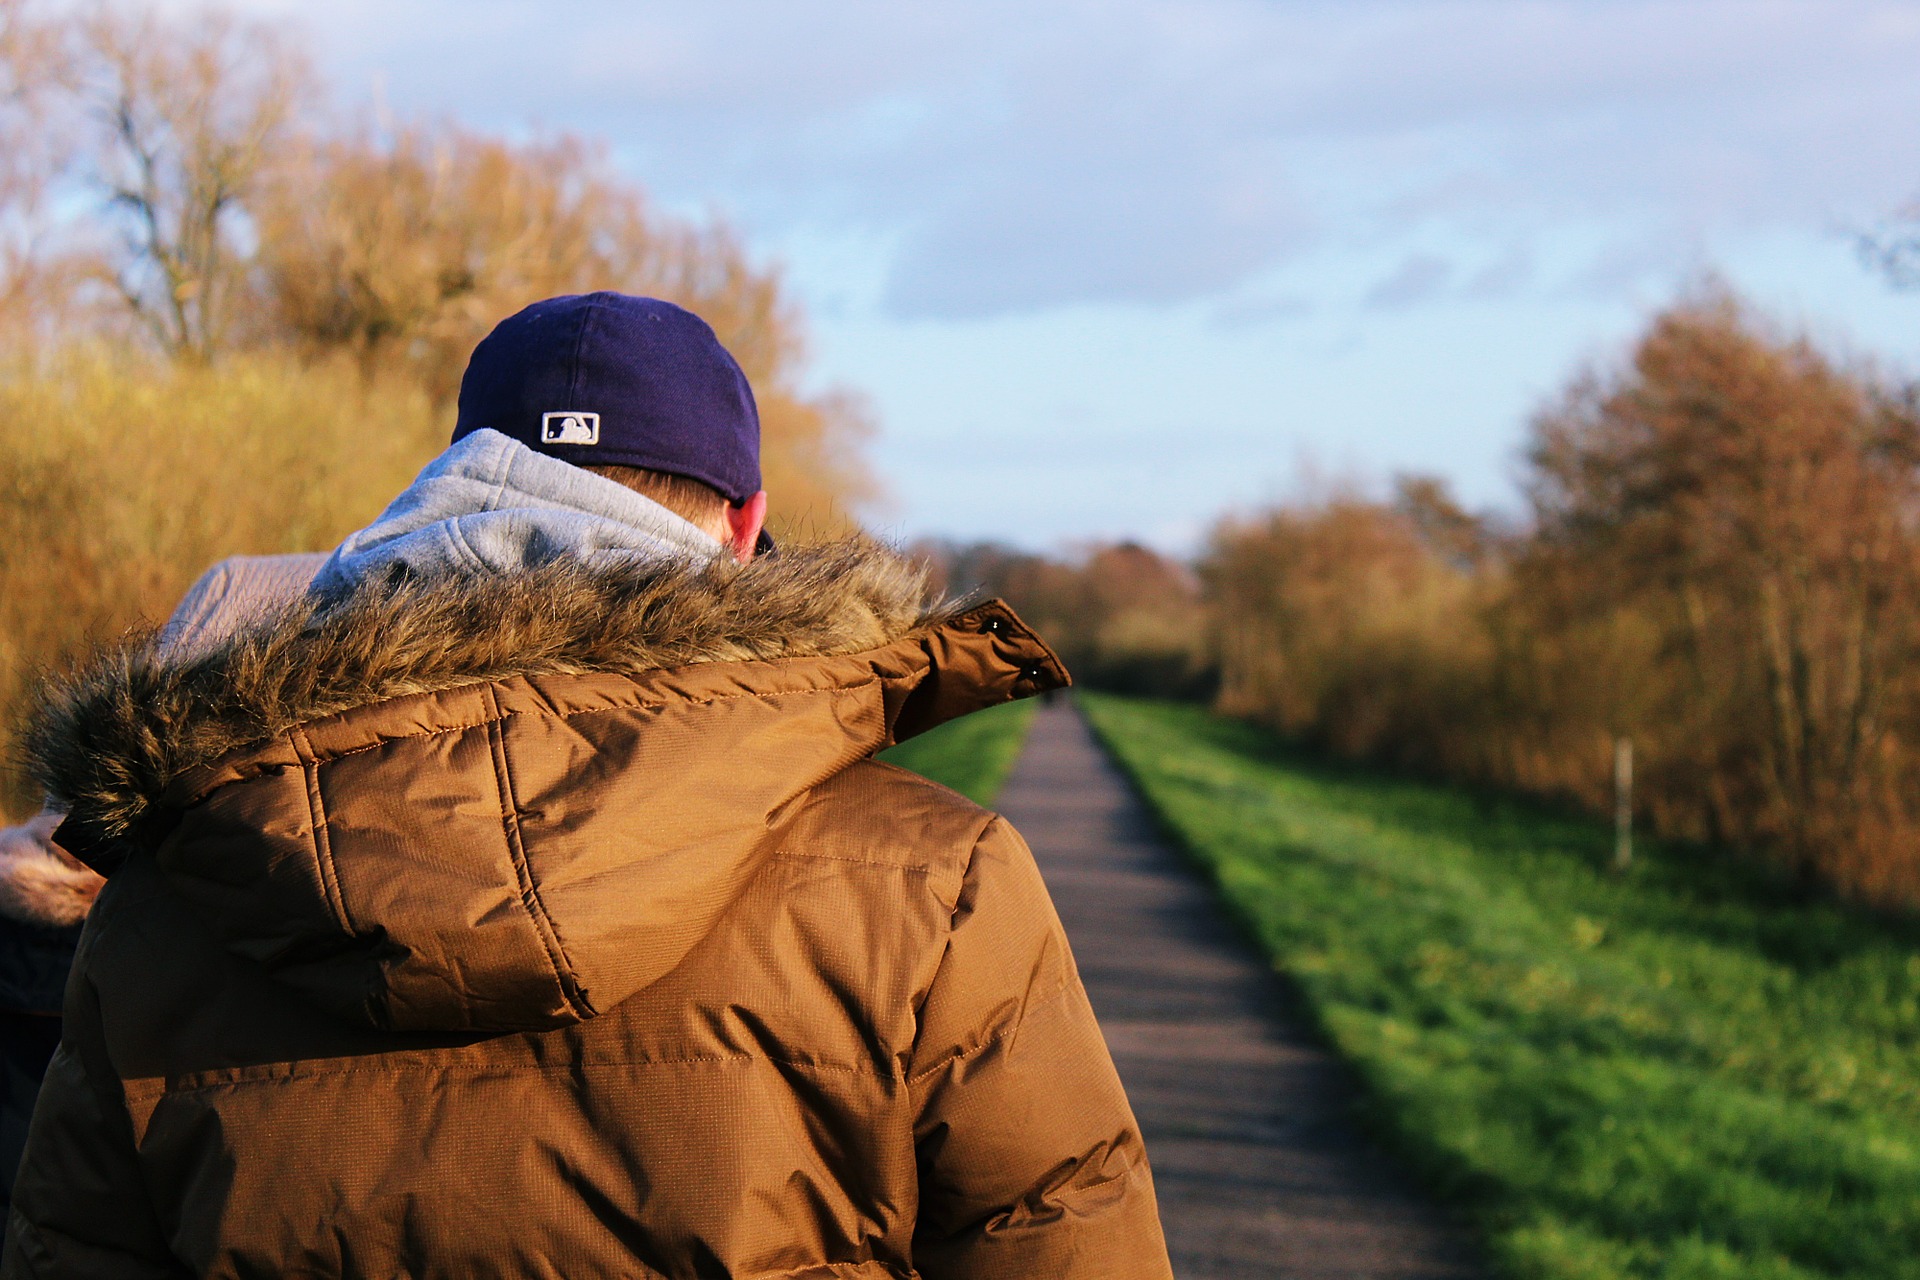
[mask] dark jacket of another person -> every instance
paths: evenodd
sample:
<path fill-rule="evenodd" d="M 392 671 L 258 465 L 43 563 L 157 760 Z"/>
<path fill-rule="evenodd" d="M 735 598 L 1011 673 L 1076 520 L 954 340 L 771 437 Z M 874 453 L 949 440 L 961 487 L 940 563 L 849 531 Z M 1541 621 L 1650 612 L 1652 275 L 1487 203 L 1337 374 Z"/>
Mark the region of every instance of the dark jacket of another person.
<path fill-rule="evenodd" d="M 885 553 L 844 545 L 753 562 L 595 570 L 565 560 L 499 578 L 365 582 L 342 604 L 303 603 L 198 658 L 132 652 L 103 663 L 59 694 L 32 741 L 40 770 L 72 812 L 60 838 L 112 875 L 86 932 L 15 1200 L 6 1277 L 359 1276 L 1161 1279 L 1170 1275 L 1142 1144 L 1031 855 L 1004 819 L 870 756 L 879 748 L 955 716 L 1066 682 L 1055 657 L 997 602 L 960 614 L 925 612 L 915 577 Z"/>
<path fill-rule="evenodd" d="M 60 1036 L 64 990 L 84 921 L 103 879 L 60 848 L 51 838 L 63 815 L 45 811 L 24 825 L 0 830 L 0 1243 L 4 1242 L 8 1206 L 40 1084 Z M 188 591 L 157 640 L 162 649 L 178 656 L 217 643 L 251 618 L 282 608 L 301 594 L 327 556 L 323 554 L 231 557 L 213 566 Z"/>
<path fill-rule="evenodd" d="M 50 838 L 59 816 L 46 814 L 29 823 L 0 831 L 0 1214 L 8 1205 L 40 1082 L 60 1037 L 63 993 L 83 922 L 101 882 L 97 875 L 59 849 Z"/>

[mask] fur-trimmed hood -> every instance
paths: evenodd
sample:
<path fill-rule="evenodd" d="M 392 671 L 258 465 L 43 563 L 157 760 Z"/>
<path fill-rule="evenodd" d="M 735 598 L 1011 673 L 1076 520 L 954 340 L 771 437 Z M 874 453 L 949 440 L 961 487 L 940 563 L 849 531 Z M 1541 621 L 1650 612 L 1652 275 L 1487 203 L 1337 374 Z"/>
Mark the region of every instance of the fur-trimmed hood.
<path fill-rule="evenodd" d="M 0 918 L 50 928 L 70 927 L 84 920 L 103 881 L 102 877 L 64 852 L 51 838 L 60 821 L 60 814 L 43 813 L 28 823 L 0 830 Z"/>
<path fill-rule="evenodd" d="M 1066 683 L 1057 659 L 998 601 L 964 612 L 926 601 L 921 574 L 877 545 L 849 540 L 757 560 L 588 565 L 566 558 L 507 575 L 369 582 L 328 605 L 309 597 L 201 655 L 171 656 L 147 639 L 105 655 L 48 689 L 26 738 L 29 769 L 67 817 L 60 843 L 105 873 L 131 856 L 150 856 L 227 943 L 326 1005 L 382 1025 L 466 1029 L 555 1025 L 589 1016 L 667 972 L 706 931 L 768 852 L 789 807 L 826 778 L 894 741 L 961 713 Z"/>
<path fill-rule="evenodd" d="M 336 605 L 310 595 L 208 648 L 183 654 L 140 634 L 44 689 L 24 739 L 27 769 L 55 806 L 68 812 L 67 844 L 96 864 L 118 856 L 108 847 L 139 832 L 156 815 L 169 784 L 186 772 L 309 721 L 392 699 L 511 678 L 606 673 L 632 676 L 684 665 L 838 655 L 876 648 L 955 612 L 925 597 L 924 573 L 875 544 L 853 539 L 737 565 L 724 557 L 587 565 L 568 557 L 517 573 L 368 580 Z"/>

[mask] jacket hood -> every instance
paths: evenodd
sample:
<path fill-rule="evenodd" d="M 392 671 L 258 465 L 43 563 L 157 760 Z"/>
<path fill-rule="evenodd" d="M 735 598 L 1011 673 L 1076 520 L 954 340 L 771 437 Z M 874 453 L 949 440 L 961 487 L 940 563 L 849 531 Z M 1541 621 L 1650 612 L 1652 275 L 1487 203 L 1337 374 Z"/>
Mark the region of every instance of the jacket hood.
<path fill-rule="evenodd" d="M 332 602 L 310 596 L 200 655 L 170 655 L 149 639 L 109 652 L 48 689 L 26 736 L 27 765 L 55 803 L 69 810 L 58 841 L 103 874 L 147 854 L 224 944 L 332 1011 L 386 1028 L 491 1031 L 553 1027 L 596 1015 L 667 973 L 705 936 L 775 847 L 784 821 L 813 786 L 877 750 L 955 716 L 1068 682 L 1054 654 L 997 600 L 963 611 L 926 601 L 921 573 L 873 543 L 849 540 L 740 564 L 724 559 L 593 564 L 571 559 L 469 577 L 368 579 Z"/>
<path fill-rule="evenodd" d="M 639 493 L 489 429 L 479 429 L 450 445 L 368 526 L 349 535 L 318 569 L 312 588 L 327 599 L 345 594 L 364 578 L 398 576 L 433 577 L 515 572 L 562 557 L 600 566 L 663 559 L 708 560 L 722 553 L 719 541 L 687 520 Z"/>

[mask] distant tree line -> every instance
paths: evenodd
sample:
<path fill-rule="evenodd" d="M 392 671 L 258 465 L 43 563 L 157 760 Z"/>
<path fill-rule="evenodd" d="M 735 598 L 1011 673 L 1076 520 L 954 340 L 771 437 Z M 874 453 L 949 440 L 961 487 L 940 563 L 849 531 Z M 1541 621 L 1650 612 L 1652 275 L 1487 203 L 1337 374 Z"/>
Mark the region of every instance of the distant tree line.
<path fill-rule="evenodd" d="M 1463 510 L 1436 479 L 1405 476 L 1385 499 L 1344 491 L 1220 521 L 1192 569 L 1136 547 L 1104 547 L 1070 563 L 982 548 L 947 549 L 941 559 L 954 583 L 999 590 L 1042 625 L 1095 684 L 1198 697 L 1338 754 L 1476 782 L 1568 797 L 1598 811 L 1610 804 L 1614 742 L 1631 738 L 1638 762 L 1637 819 L 1657 832 L 1765 856 L 1859 899 L 1888 905 L 1920 902 L 1920 401 L 1912 385 L 1775 329 L 1722 289 L 1709 287 L 1656 317 L 1620 366 L 1583 375 L 1533 421 L 1524 463 L 1526 514 L 1510 526 Z"/>

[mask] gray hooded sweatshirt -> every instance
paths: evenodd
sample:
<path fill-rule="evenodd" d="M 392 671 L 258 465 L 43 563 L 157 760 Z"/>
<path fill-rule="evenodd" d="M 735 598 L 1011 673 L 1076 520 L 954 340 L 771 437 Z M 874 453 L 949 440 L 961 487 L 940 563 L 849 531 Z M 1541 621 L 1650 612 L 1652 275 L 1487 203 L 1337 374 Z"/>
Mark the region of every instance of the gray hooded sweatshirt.
<path fill-rule="evenodd" d="M 350 535 L 330 554 L 232 557 L 213 566 L 187 593 L 162 634 L 162 644 L 188 651 L 210 647 L 249 622 L 276 610 L 307 589 L 336 596 L 372 574 L 402 573 L 423 578 L 450 574 L 509 573 L 565 555 L 596 563 L 615 558 L 709 560 L 725 550 L 717 539 L 664 506 L 615 482 L 535 451 L 500 433 L 483 428 L 445 449 L 370 525 Z"/>

